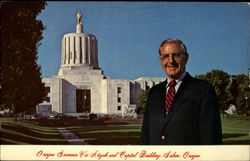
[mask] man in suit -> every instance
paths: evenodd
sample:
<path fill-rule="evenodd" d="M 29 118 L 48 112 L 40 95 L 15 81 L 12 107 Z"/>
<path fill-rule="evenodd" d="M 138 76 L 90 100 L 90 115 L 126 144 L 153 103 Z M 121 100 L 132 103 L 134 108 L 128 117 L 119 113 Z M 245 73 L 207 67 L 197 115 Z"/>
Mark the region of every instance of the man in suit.
<path fill-rule="evenodd" d="M 162 42 L 159 49 L 160 58 L 163 69 L 168 77 L 165 81 L 152 87 L 149 92 L 147 103 L 144 113 L 140 144 L 145 145 L 206 145 L 221 144 L 222 139 L 222 135 L 220 114 L 217 96 L 213 87 L 206 82 L 192 77 L 185 69 L 189 56 L 187 49 L 183 42 L 177 39 L 167 39 Z"/>

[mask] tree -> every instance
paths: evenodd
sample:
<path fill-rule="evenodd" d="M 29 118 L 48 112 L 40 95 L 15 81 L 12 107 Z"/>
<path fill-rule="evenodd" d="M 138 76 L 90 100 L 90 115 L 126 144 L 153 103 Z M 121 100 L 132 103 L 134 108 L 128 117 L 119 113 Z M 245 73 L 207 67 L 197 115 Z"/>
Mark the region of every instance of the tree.
<path fill-rule="evenodd" d="M 250 90 L 249 83 L 250 85 L 250 80 L 248 76 L 243 74 L 239 74 L 241 75 L 236 75 L 232 77 L 232 82 L 229 86 L 229 89 L 233 98 L 232 103 L 233 104 L 236 106 L 236 110 L 237 114 L 241 115 L 245 115 L 250 114 L 249 108 L 250 102 Z"/>
<path fill-rule="evenodd" d="M 35 107 L 38 103 L 42 102 L 46 94 L 45 87 L 41 80 L 41 71 L 40 67 L 37 63 L 37 50 L 40 43 L 39 43 L 42 39 L 42 33 L 45 28 L 44 27 L 41 21 L 36 19 L 36 17 L 45 7 L 46 3 L 42 1 L 36 2 L 32 2 L 23 1 L 19 2 L 3 2 L 0 4 L 1 12 L 1 18 L 2 20 L 0 28 L 1 30 L 1 47 L 2 51 L 1 70 L 1 104 L 3 104 L 5 108 L 11 108 L 15 113 L 15 114 L 28 112 L 30 111 L 34 111 Z"/>
<path fill-rule="evenodd" d="M 225 110 L 226 110 L 229 108 L 230 104 L 232 101 L 232 97 L 230 94 L 230 90 L 229 92 L 228 86 L 230 82 L 230 75 L 227 73 L 223 71 L 219 70 L 212 70 L 212 71 L 207 73 L 204 75 L 195 76 L 197 77 L 197 78 L 205 80 L 210 83 L 214 87 L 218 97 L 220 108 L 221 111 L 223 115 L 225 114 Z"/>
<path fill-rule="evenodd" d="M 143 112 L 146 106 L 148 96 L 149 92 L 149 90 L 144 90 L 146 91 L 142 91 L 139 95 L 137 99 L 137 113 L 139 113 Z"/>

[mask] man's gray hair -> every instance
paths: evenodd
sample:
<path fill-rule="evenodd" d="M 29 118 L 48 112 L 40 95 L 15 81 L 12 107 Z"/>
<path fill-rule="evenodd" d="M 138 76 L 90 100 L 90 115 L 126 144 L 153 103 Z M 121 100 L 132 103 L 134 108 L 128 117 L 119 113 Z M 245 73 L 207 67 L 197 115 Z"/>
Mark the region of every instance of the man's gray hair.
<path fill-rule="evenodd" d="M 167 39 L 162 42 L 159 49 L 159 53 L 161 56 L 161 49 L 164 44 L 169 43 L 179 43 L 181 47 L 181 51 L 186 54 L 188 55 L 187 49 L 185 45 L 181 40 L 174 38 L 169 38 L 171 39 Z"/>

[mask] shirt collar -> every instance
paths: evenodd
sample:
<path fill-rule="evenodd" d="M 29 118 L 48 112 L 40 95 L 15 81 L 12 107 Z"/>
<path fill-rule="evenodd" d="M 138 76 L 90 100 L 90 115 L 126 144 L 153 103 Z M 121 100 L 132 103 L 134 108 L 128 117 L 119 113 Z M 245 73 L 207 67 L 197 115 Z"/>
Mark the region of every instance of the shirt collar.
<path fill-rule="evenodd" d="M 182 82 L 182 81 L 184 78 L 186 74 L 186 72 L 184 72 L 179 78 L 175 80 L 177 84 L 181 82 Z M 167 82 L 168 82 L 166 87 L 168 87 L 170 82 L 170 80 L 171 79 L 167 78 Z"/>

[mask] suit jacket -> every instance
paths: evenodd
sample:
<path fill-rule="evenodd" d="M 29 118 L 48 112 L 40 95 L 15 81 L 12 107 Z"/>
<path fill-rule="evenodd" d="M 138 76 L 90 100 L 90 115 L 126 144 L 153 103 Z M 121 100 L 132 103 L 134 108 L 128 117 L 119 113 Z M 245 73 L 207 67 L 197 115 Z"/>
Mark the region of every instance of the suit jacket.
<path fill-rule="evenodd" d="M 166 90 L 167 80 L 161 83 L 154 86 L 150 89 L 147 101 L 147 105 L 144 112 L 143 124 L 142 127 L 140 144 L 145 145 L 199 145 L 201 144 L 206 145 L 217 144 L 221 144 L 222 139 L 222 135 L 220 113 L 217 96 L 213 87 L 205 81 L 194 78 L 187 73 L 183 80 L 174 98 L 174 100 L 168 113 L 166 115 L 165 104 Z"/>

